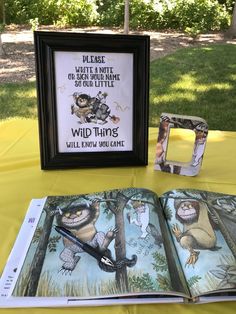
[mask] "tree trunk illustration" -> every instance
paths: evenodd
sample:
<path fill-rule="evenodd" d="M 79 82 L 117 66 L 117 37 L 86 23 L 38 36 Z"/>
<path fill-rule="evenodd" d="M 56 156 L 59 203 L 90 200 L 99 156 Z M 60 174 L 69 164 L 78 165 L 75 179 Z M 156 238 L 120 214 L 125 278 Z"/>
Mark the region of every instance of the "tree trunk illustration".
<path fill-rule="evenodd" d="M 108 194 L 105 193 L 104 198 L 109 210 L 114 214 L 115 218 L 115 226 L 118 230 L 115 240 L 115 259 L 117 262 L 123 260 L 127 258 L 126 253 L 125 229 L 124 212 L 127 202 L 138 192 L 134 189 L 134 193 L 127 196 L 123 194 L 118 191 L 114 192 L 114 191 Z M 127 265 L 124 264 L 122 267 L 117 269 L 115 277 L 116 281 L 117 287 L 121 292 L 129 291 L 128 277 L 127 272 Z"/>
<path fill-rule="evenodd" d="M 49 214 L 49 212 L 46 212 L 46 215 L 43 227 L 43 233 L 40 239 L 35 253 L 34 258 L 29 271 L 29 276 L 27 286 L 26 286 L 24 295 L 27 296 L 35 296 L 37 291 L 39 280 L 43 265 L 44 260 L 46 253 L 49 238 L 51 230 L 54 217 Z"/>
<path fill-rule="evenodd" d="M 122 260 L 127 257 L 126 256 L 126 251 L 125 232 L 124 221 L 123 212 L 126 202 L 119 197 L 118 200 L 118 205 L 117 212 L 115 217 L 116 227 L 117 227 L 119 231 L 115 239 L 115 248 L 116 260 Z M 117 269 L 116 274 L 116 281 L 118 288 L 122 291 L 127 291 L 128 289 L 128 283 L 127 270 L 126 266 L 121 267 L 123 268 Z"/>

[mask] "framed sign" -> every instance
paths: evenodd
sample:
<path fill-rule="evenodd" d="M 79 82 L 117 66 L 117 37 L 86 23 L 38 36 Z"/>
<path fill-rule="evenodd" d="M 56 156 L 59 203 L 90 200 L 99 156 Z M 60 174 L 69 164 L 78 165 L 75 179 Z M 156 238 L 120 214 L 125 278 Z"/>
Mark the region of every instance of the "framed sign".
<path fill-rule="evenodd" d="M 41 169 L 51 169 L 85 167 L 125 166 L 132 165 L 147 165 L 148 127 L 149 59 L 149 47 L 150 43 L 149 36 L 96 34 L 61 32 L 36 31 L 34 34 L 36 63 L 40 143 L 41 161 Z"/>

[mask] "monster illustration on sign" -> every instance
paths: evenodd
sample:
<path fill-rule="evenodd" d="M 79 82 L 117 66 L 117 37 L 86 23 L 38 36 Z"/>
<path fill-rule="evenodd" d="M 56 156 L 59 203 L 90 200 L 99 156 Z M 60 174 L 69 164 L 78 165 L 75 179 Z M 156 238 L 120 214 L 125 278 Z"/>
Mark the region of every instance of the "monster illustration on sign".
<path fill-rule="evenodd" d="M 113 123 L 117 123 L 121 120 L 119 118 L 113 115 L 112 116 L 110 115 L 111 111 L 109 107 L 106 103 L 106 97 L 109 95 L 106 93 L 102 93 L 100 90 L 99 93 L 94 97 L 89 96 L 88 94 L 75 92 L 73 94 L 73 98 L 74 102 L 71 106 L 71 113 L 76 115 L 80 120 L 78 121 L 81 123 L 87 123 L 91 122 L 96 123 L 103 124 L 107 123 L 107 118 L 111 118 L 110 119 Z"/>

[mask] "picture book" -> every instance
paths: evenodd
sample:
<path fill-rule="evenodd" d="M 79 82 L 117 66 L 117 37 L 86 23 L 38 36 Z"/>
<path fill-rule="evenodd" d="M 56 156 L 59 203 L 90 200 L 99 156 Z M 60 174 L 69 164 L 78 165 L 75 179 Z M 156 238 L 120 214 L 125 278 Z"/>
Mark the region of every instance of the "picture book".
<path fill-rule="evenodd" d="M 236 196 L 197 190 L 171 190 L 160 196 L 150 190 L 139 188 L 127 188 L 82 195 L 51 196 L 32 200 L 17 238 L 0 280 L 0 307 L 96 306 L 101 305 L 174 302 L 200 303 L 207 302 L 236 300 Z"/>

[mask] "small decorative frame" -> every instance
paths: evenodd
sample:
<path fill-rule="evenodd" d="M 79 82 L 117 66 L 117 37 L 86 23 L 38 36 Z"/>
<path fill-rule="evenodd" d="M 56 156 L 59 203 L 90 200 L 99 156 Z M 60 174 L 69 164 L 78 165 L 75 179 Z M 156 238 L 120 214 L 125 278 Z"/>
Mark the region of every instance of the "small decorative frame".
<path fill-rule="evenodd" d="M 201 118 L 197 117 L 182 115 L 173 114 L 167 113 L 162 113 L 160 118 L 160 122 L 159 131 L 156 148 L 156 156 L 154 169 L 166 172 L 183 175 L 190 176 L 194 176 L 198 174 L 201 168 L 204 153 L 207 139 L 208 131 L 208 126 L 205 120 Z M 170 130 L 170 128 L 180 128 L 193 130 L 195 133 L 195 139 L 191 161 L 187 162 L 182 162 L 170 161 L 166 160 Z"/>
<path fill-rule="evenodd" d="M 149 74 L 149 59 L 150 41 L 149 36 L 131 35 L 120 35 L 81 33 L 36 31 L 34 35 L 35 45 L 38 103 L 41 167 L 43 169 L 58 169 L 62 168 L 146 165 L 148 161 L 148 118 Z"/>

